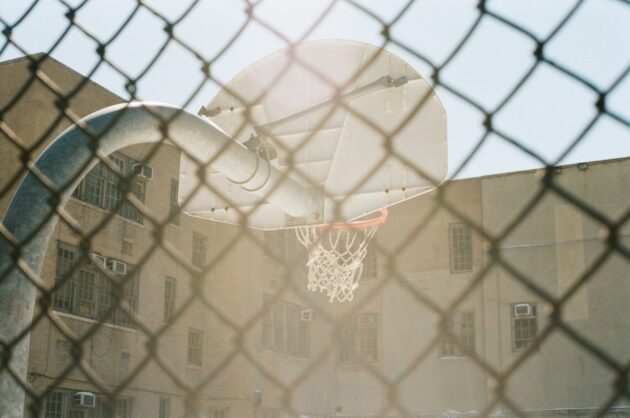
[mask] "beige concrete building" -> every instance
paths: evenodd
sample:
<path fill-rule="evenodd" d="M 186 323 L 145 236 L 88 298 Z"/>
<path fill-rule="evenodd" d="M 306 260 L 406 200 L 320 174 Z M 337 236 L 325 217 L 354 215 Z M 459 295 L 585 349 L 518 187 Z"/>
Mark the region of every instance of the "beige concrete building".
<path fill-rule="evenodd" d="M 588 415 L 613 397 L 615 374 L 601 359 L 612 357 L 620 364 L 627 364 L 630 341 L 629 269 L 630 227 L 627 222 L 615 231 L 620 250 L 611 252 L 604 221 L 615 225 L 630 211 L 630 158 L 557 168 L 552 182 L 582 203 L 583 210 L 551 189 L 541 194 L 543 171 L 537 170 L 449 182 L 442 196 L 432 193 L 391 208 L 388 223 L 381 227 L 365 262 L 364 275 L 353 303 L 329 305 L 325 296 L 305 290 L 305 253 L 290 232 L 261 233 L 188 217 L 175 211 L 180 151 L 167 144 L 130 147 L 110 160 L 131 178 L 131 191 L 147 207 L 144 214 L 122 200 L 115 174 L 101 165 L 87 176 L 68 205 L 67 214 L 81 226 L 77 232 L 69 221 L 59 222 L 47 255 L 42 278 L 55 291 L 52 299 L 41 297 L 38 312 L 48 313 L 33 327 L 28 380 L 34 390 L 46 395 L 41 412 L 44 417 L 105 417 L 108 401 L 102 394 L 116 390 L 112 412 L 119 417 L 152 417 L 207 416 L 213 418 L 278 418 L 291 415 L 360 417 L 385 416 L 471 416 L 495 405 L 498 376 L 503 376 L 503 394 L 511 403 L 532 415 Z M 16 176 L 23 174 L 17 141 L 37 154 L 71 122 L 58 114 L 55 91 L 67 95 L 83 83 L 69 102 L 70 113 L 79 117 L 123 100 L 50 58 L 39 68 L 48 86 L 37 80 L 31 83 L 27 58 L 0 64 L 0 107 L 4 108 L 20 93 L 20 98 L 3 115 L 4 134 L 0 134 L 0 190 L 14 190 Z M 547 331 L 553 321 L 551 301 L 562 297 L 571 292 L 561 311 L 564 330 Z M 71 399 L 79 390 L 98 394 L 96 408 L 77 407 Z M 450 338 L 441 333 L 439 310 L 449 309 Z M 152 176 L 130 176 L 138 162 L 152 168 Z M 107 281 L 97 262 L 110 269 L 128 272 Z M 114 309 L 113 286 L 117 282 L 125 309 Z M 498 402 L 492 413 L 514 415 L 508 404 Z M 615 414 L 628 415 L 627 401 L 615 402 Z M 155 232 L 162 231 L 164 245 L 156 245 Z M 2 195 L 0 210 L 6 209 L 9 194 Z M 600 351 L 600 360 L 590 352 L 590 343 Z M 536 196 L 538 204 L 523 210 Z M 210 267 L 200 274 L 194 267 Z M 576 281 L 586 282 L 573 291 Z"/>

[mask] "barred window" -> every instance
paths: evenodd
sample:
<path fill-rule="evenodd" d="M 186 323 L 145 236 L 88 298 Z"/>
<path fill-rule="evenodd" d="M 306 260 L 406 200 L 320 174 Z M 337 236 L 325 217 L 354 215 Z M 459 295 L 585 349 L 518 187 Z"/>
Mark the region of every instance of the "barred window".
<path fill-rule="evenodd" d="M 472 271 L 472 236 L 469 224 L 449 224 L 450 268 L 451 273 Z"/>
<path fill-rule="evenodd" d="M 122 286 L 122 294 L 117 297 L 117 291 L 110 278 L 106 277 L 96 266 L 94 262 L 84 257 L 83 261 L 79 261 L 79 249 L 58 241 L 55 284 L 63 283 L 55 292 L 53 298 L 53 306 L 55 310 L 72 314 L 83 317 L 101 320 L 112 323 L 129 327 L 133 326 L 133 321 L 121 308 L 117 308 L 110 312 L 112 305 L 124 301 L 131 307 L 132 311 L 137 312 L 138 300 L 138 281 L 136 272 L 125 275 L 111 274 L 112 279 L 119 279 Z M 127 266 L 128 271 L 134 271 L 133 266 Z"/>
<path fill-rule="evenodd" d="M 175 179 L 171 179 L 170 189 L 169 212 L 170 217 L 169 218 L 169 222 L 176 225 L 179 225 L 180 212 L 179 207 L 178 200 L 178 196 L 179 182 Z"/>
<path fill-rule="evenodd" d="M 164 298 L 164 322 L 168 322 L 172 317 L 174 313 L 175 306 L 176 288 L 176 280 L 168 276 L 165 281 Z"/>
<path fill-rule="evenodd" d="M 131 193 L 142 202 L 144 202 L 145 196 L 145 182 L 138 178 L 131 177 L 132 171 L 132 163 L 130 159 L 120 154 L 113 154 L 108 157 L 111 163 L 115 165 L 119 171 L 115 172 L 108 167 L 105 163 L 99 162 L 86 176 L 73 193 L 73 197 L 90 204 L 101 208 L 111 212 L 116 210 L 121 200 L 123 200 L 119 209 L 119 214 L 123 217 L 137 223 L 142 224 L 144 220 L 142 214 L 125 198 L 126 192 L 122 187 L 122 179 L 129 178 Z"/>
<path fill-rule="evenodd" d="M 342 325 L 340 338 L 338 343 L 337 356 L 338 365 L 347 365 L 358 364 L 362 361 L 369 362 L 379 362 L 379 313 L 363 313 L 355 316 L 348 322 Z"/>
<path fill-rule="evenodd" d="M 441 357 L 465 356 L 475 352 L 475 321 L 474 310 L 453 313 L 449 319 L 449 330 L 452 335 L 444 335 L 439 346 L 439 353 Z"/>
<path fill-rule="evenodd" d="M 302 357 L 307 358 L 310 354 L 310 321 L 303 318 L 301 314 L 306 308 L 286 301 L 279 301 L 269 309 L 263 318 L 262 335 L 262 348 L 268 350 L 297 357 Z M 271 302 L 271 297 L 265 294 L 263 300 L 266 305 Z"/>
<path fill-rule="evenodd" d="M 520 303 L 511 305 L 512 319 L 512 323 L 513 351 L 522 351 L 528 349 L 536 341 L 538 333 L 538 326 L 536 309 L 536 305 L 531 303 Z M 524 312 L 518 312 L 515 308 L 516 305 L 523 306 L 529 306 L 529 310 Z"/>
<path fill-rule="evenodd" d="M 204 268 L 207 262 L 207 237 L 197 232 L 193 232 L 192 253 L 192 263 L 195 267 Z"/>
<path fill-rule="evenodd" d="M 159 418 L 170 418 L 170 398 L 162 397 L 159 400 Z"/>
<path fill-rule="evenodd" d="M 201 366 L 202 362 L 203 340 L 201 331 L 193 328 L 189 328 L 188 339 L 188 349 L 187 356 L 188 364 L 197 366 Z"/>

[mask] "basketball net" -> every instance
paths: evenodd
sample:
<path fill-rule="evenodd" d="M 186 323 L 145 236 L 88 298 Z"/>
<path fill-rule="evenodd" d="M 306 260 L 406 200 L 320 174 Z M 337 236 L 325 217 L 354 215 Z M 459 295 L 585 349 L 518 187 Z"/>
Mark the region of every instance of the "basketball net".
<path fill-rule="evenodd" d="M 387 209 L 382 209 L 379 216 L 369 220 L 346 223 L 301 226 L 296 229 L 297 240 L 308 250 L 308 259 L 307 288 L 311 291 L 325 292 L 331 303 L 337 300 L 341 302 L 353 300 L 354 292 L 358 287 L 363 270 L 363 261 L 367 253 L 368 246 L 381 224 L 385 223 L 387 216 Z"/>

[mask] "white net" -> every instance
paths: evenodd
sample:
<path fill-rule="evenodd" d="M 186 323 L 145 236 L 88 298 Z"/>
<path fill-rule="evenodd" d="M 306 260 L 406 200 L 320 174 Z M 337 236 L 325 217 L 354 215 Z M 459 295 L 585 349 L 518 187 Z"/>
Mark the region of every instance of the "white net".
<path fill-rule="evenodd" d="M 353 300 L 354 290 L 358 287 L 363 269 L 363 261 L 367 253 L 367 247 L 374 236 L 380 224 L 367 227 L 357 228 L 350 227 L 341 229 L 330 228 L 325 226 L 304 226 L 296 229 L 296 234 L 299 241 L 308 250 L 307 275 L 308 280 L 307 288 L 312 291 L 325 292 L 331 303 L 336 300 L 341 302 Z"/>

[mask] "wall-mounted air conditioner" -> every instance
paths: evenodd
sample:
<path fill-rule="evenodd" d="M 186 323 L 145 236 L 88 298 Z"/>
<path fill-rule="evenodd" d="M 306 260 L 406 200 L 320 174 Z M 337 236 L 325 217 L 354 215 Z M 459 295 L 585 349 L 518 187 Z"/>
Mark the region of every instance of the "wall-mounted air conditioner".
<path fill-rule="evenodd" d="M 515 317 L 527 316 L 531 316 L 533 313 L 532 304 L 522 303 L 520 304 L 515 304 L 513 307 L 513 313 Z"/>
<path fill-rule="evenodd" d="M 313 313 L 312 309 L 305 309 L 301 311 L 300 312 L 300 320 L 306 322 L 311 321 L 313 318 Z"/>
<path fill-rule="evenodd" d="M 133 171 L 136 176 L 147 179 L 148 180 L 152 180 L 153 178 L 153 168 L 150 166 L 145 164 L 139 163 L 133 165 Z"/>
<path fill-rule="evenodd" d="M 106 267 L 107 259 L 106 257 L 98 253 L 92 253 L 91 256 L 92 262 L 104 268 Z"/>
<path fill-rule="evenodd" d="M 91 408 L 94 408 L 96 405 L 96 397 L 94 393 L 88 392 L 76 392 L 73 396 L 73 404 L 76 406 Z"/>
<path fill-rule="evenodd" d="M 108 268 L 117 274 L 121 275 L 125 275 L 127 272 L 127 264 L 121 261 L 113 259 L 108 259 L 106 264 Z"/>

